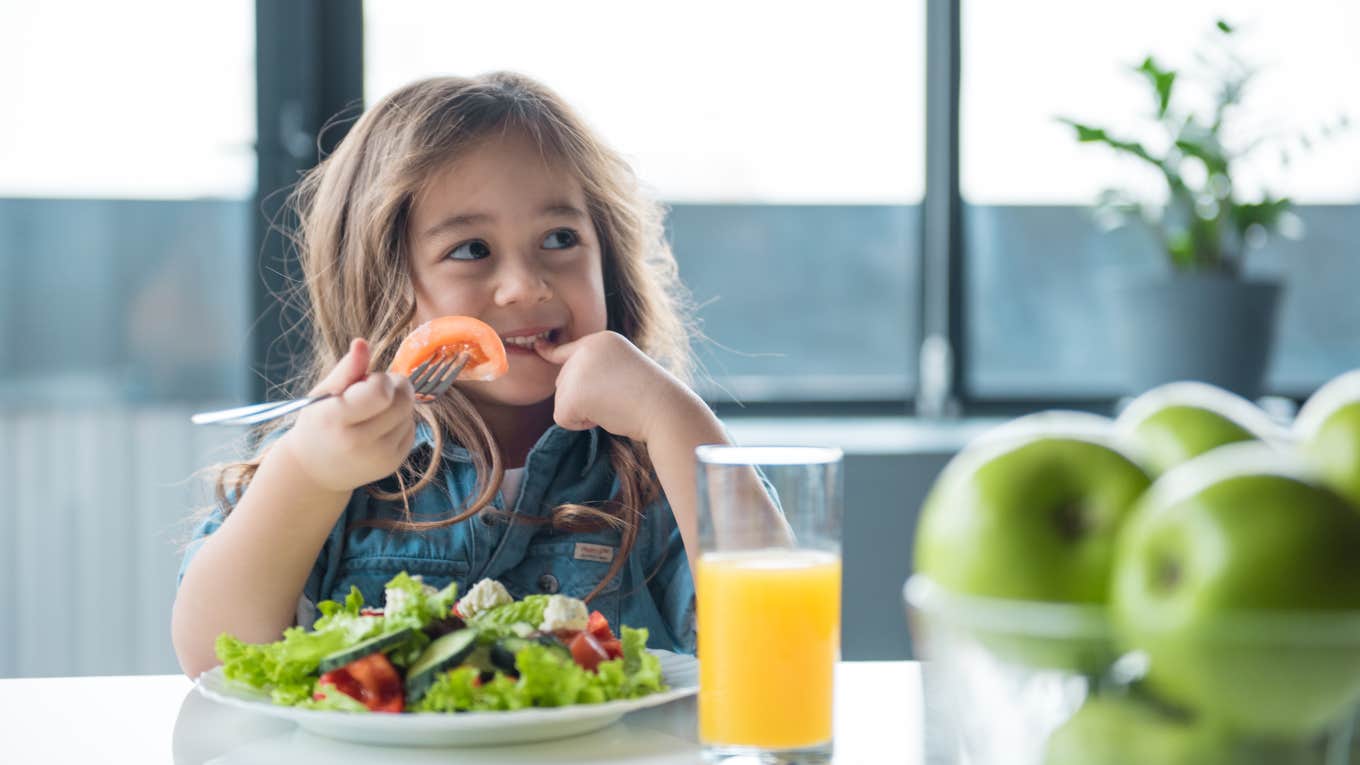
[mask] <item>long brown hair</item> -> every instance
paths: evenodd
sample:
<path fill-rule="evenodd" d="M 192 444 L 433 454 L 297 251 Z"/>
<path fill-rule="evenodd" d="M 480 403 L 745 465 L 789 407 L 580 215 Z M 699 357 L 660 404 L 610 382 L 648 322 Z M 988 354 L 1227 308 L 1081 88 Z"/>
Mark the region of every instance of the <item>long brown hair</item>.
<path fill-rule="evenodd" d="M 474 78 L 442 77 L 416 81 L 388 95 L 361 116 L 334 152 L 302 179 L 289 200 L 299 223 L 291 235 L 303 278 L 294 298 L 310 335 L 305 367 L 290 384 L 296 395 L 312 389 L 343 356 L 352 337 L 369 338 L 376 368 L 386 368 L 412 324 L 416 310 L 405 230 L 414 199 L 431 177 L 486 136 L 517 129 L 534 141 L 543 155 L 561 161 L 580 180 L 601 246 L 608 328 L 624 336 L 686 383 L 692 370 L 688 309 L 672 252 L 663 235 L 663 208 L 643 194 L 629 165 L 605 145 L 555 93 L 525 76 L 500 71 Z M 489 429 L 469 400 L 455 389 L 434 403 L 417 405 L 417 415 L 433 431 L 433 448 L 416 452 L 395 474 L 396 492 L 366 487 L 376 498 L 401 501 L 402 517 L 373 522 L 388 529 L 417 532 L 455 524 L 488 509 L 504 475 L 499 450 Z M 660 487 L 643 445 L 621 437 L 609 437 L 609 455 L 620 485 L 618 495 L 594 506 L 567 504 L 552 510 L 553 527 L 573 531 L 610 525 L 621 532 L 620 550 L 608 572 L 587 598 L 594 597 L 621 568 L 635 541 L 644 508 L 660 496 Z M 469 450 L 478 476 L 478 494 L 469 505 L 438 521 L 415 521 L 410 511 L 409 497 L 429 485 L 439 471 L 446 436 Z M 226 513 L 248 484 L 267 451 L 265 447 L 250 460 L 217 466 L 216 493 L 219 507 Z"/>

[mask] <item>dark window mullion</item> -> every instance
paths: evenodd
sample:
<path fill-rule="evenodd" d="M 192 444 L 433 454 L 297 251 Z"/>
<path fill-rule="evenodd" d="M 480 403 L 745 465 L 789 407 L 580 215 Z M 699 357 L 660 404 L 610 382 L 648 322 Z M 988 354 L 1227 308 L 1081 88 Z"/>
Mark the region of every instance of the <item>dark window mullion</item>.
<path fill-rule="evenodd" d="M 331 151 L 348 130 L 348 121 L 329 122 L 337 115 L 358 109 L 362 102 L 363 30 L 362 0 L 256 0 L 257 127 L 257 187 L 252 214 L 253 272 L 250 278 L 252 294 L 252 366 L 251 395 L 258 400 L 278 394 L 277 387 L 287 381 L 302 338 L 295 329 L 300 317 L 283 311 L 277 299 L 299 281 L 296 260 L 286 255 L 286 239 L 274 227 L 291 225 L 281 214 L 293 184 L 318 161 L 318 135 L 324 151 Z"/>
<path fill-rule="evenodd" d="M 917 390 L 916 412 L 927 417 L 954 414 L 966 388 L 963 266 L 962 261 L 962 204 L 959 179 L 960 0 L 926 0 L 926 192 L 922 208 L 921 349 Z"/>

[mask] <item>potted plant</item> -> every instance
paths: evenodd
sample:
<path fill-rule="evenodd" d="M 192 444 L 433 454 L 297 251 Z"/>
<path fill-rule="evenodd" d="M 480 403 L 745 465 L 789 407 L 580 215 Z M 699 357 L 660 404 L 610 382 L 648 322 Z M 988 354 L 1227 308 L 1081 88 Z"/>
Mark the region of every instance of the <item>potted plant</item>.
<path fill-rule="evenodd" d="M 1116 346 L 1128 365 L 1129 392 L 1134 393 L 1160 383 L 1186 378 L 1217 384 L 1253 399 L 1261 393 L 1270 357 L 1282 288 L 1280 280 L 1249 277 L 1244 270 L 1244 255 L 1274 233 L 1292 235 L 1301 227 L 1288 198 L 1267 193 L 1246 200 L 1233 175 L 1241 159 L 1273 142 L 1263 137 L 1236 143 L 1225 138 L 1224 127 L 1236 114 L 1255 72 L 1233 50 L 1234 27 L 1220 20 L 1213 31 L 1215 57 L 1201 56 L 1213 98 L 1208 114 L 1184 108 L 1178 98 L 1189 75 L 1162 67 L 1151 55 L 1133 69 L 1153 93 L 1152 122 L 1156 138 L 1147 142 L 1119 136 L 1110 130 L 1063 117 L 1080 142 L 1099 144 L 1136 158 L 1159 174 L 1166 192 L 1165 199 L 1150 203 L 1118 189 L 1102 193 L 1097 209 L 1105 219 L 1119 224 L 1139 220 L 1153 231 L 1170 265 L 1171 277 L 1125 280 L 1112 287 L 1110 296 Z M 1308 136 L 1295 139 L 1306 149 Z M 1282 147 L 1281 157 L 1287 165 L 1287 147 Z"/>

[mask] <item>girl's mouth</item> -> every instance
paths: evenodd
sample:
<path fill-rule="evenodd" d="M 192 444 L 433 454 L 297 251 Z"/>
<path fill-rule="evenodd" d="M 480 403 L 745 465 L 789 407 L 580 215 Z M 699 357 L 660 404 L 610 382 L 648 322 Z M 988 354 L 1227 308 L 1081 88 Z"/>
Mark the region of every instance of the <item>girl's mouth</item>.
<path fill-rule="evenodd" d="M 550 329 L 530 334 L 518 334 L 500 337 L 507 352 L 511 354 L 520 353 L 536 354 L 534 347 L 535 343 L 541 340 L 550 343 L 555 343 L 560 333 L 558 329 Z"/>

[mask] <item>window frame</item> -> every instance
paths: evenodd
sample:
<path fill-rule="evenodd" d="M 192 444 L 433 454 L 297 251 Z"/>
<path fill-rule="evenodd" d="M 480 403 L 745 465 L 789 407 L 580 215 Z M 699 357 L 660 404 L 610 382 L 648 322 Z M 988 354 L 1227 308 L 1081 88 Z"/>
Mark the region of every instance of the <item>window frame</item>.
<path fill-rule="evenodd" d="M 1003 416 L 1051 406 L 1109 412 L 1118 398 L 1049 396 L 977 397 L 968 392 L 965 208 L 960 185 L 961 8 L 964 0 L 926 0 L 925 194 L 921 204 L 917 294 L 903 296 L 916 305 L 918 332 L 904 340 L 918 351 L 914 389 L 904 389 L 900 398 L 864 400 L 714 400 L 709 402 L 721 416 L 800 417 L 899 415 L 935 417 Z M 363 0 L 297 0 L 287 3 L 257 0 L 258 157 L 255 233 L 260 278 L 253 281 L 252 308 L 257 319 L 252 331 L 253 395 L 270 396 L 289 374 L 285 332 L 302 318 L 281 314 L 275 297 L 297 280 L 296 260 L 284 257 L 285 241 L 278 226 L 289 186 L 342 138 L 363 104 Z M 1307 391 L 1284 391 L 1285 398 L 1302 399 Z"/>
<path fill-rule="evenodd" d="M 253 200 L 252 241 L 256 248 L 257 277 L 251 281 L 251 395 L 254 400 L 266 400 L 288 394 L 284 387 L 297 371 L 292 365 L 297 351 L 286 344 L 301 341 L 296 331 L 304 319 L 280 305 L 278 297 L 297 287 L 301 278 L 296 258 L 287 256 L 289 242 L 284 232 L 291 223 L 286 205 L 295 181 L 341 141 L 362 105 L 363 47 L 363 0 L 256 0 L 257 185 Z"/>

